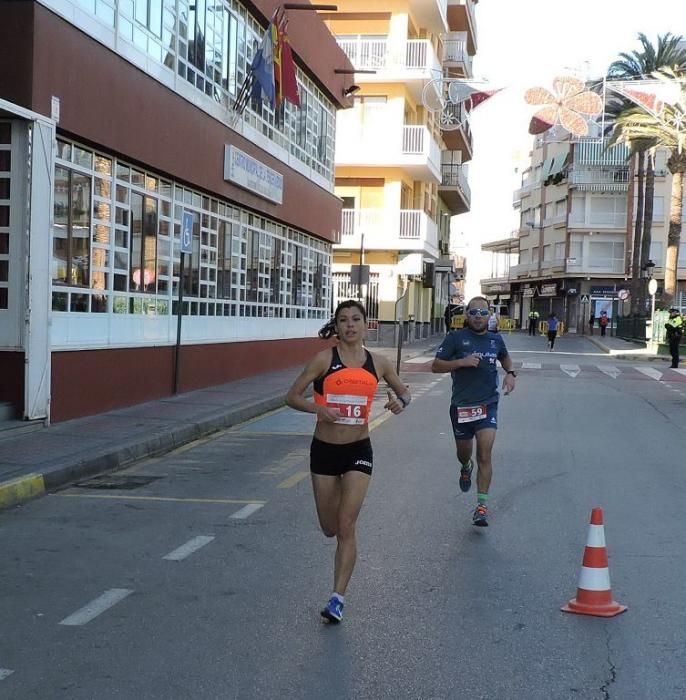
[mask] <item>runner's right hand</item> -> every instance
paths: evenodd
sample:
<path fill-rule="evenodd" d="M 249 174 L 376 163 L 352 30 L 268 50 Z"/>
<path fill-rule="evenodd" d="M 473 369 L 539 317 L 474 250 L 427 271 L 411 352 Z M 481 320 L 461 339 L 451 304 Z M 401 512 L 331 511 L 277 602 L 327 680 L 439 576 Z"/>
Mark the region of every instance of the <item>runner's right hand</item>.
<path fill-rule="evenodd" d="M 461 359 L 462 367 L 467 368 L 473 367 L 477 367 L 480 362 L 480 356 L 473 354 Z"/>
<path fill-rule="evenodd" d="M 324 422 L 332 422 L 332 423 L 341 418 L 343 414 L 341 413 L 340 409 L 322 405 L 317 405 L 316 414 L 317 412 L 318 419 Z"/>

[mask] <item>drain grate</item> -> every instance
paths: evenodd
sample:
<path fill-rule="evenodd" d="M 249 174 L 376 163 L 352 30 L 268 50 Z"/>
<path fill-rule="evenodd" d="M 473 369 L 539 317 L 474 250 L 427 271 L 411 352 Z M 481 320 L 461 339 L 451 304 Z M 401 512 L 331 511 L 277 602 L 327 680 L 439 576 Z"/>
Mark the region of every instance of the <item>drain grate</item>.
<path fill-rule="evenodd" d="M 114 490 L 132 490 L 149 484 L 164 477 L 158 476 L 134 475 L 103 475 L 75 484 L 75 487 L 91 489 Z"/>

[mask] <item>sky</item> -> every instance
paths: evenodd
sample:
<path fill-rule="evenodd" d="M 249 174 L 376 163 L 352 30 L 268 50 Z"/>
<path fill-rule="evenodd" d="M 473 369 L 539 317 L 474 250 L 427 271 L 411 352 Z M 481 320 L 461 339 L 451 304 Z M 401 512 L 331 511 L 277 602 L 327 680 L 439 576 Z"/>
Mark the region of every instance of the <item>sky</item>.
<path fill-rule="evenodd" d="M 506 237 L 518 224 L 512 208 L 512 196 L 517 181 L 514 171 L 518 158 L 526 157 L 533 141 L 527 133 L 529 119 L 533 110 L 523 102 L 524 89 L 538 85 L 550 87 L 551 79 L 557 75 L 573 74 L 582 77 L 601 77 L 619 52 L 638 49 L 637 33 L 643 32 L 654 42 L 658 34 L 669 32 L 686 36 L 686 0 L 572 0 L 566 3 L 555 0 L 480 0 L 476 8 L 478 50 L 474 62 L 474 77 L 506 89 L 475 110 L 471 122 L 475 154 L 469 165 L 469 180 L 472 196 L 470 213 L 453 218 L 451 246 L 468 257 L 467 296 L 479 293 L 479 278 L 489 276 L 488 256 L 480 252 L 481 243 Z"/>

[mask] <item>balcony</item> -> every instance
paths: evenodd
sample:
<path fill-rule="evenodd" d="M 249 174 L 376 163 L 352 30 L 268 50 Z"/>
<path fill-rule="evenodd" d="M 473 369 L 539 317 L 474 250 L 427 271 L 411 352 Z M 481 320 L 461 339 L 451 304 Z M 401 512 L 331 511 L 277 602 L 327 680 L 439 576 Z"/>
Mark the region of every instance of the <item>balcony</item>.
<path fill-rule="evenodd" d="M 621 276 L 625 274 L 626 263 L 624 258 L 611 258 L 584 257 L 580 258 L 569 258 L 566 263 L 566 272 L 574 274 L 595 275 L 617 274 Z"/>
<path fill-rule="evenodd" d="M 453 215 L 461 214 L 469 211 L 471 204 L 471 191 L 462 165 L 448 164 L 442 164 L 442 175 L 441 182 L 438 188 L 438 192 L 450 210 Z"/>
<path fill-rule="evenodd" d="M 446 0 L 410 0 L 409 6 L 411 14 L 417 26 L 421 27 L 437 35 L 444 34 L 448 29 L 448 23 L 446 11 Z M 368 7 L 368 11 L 373 11 L 374 5 L 370 3 Z"/>
<path fill-rule="evenodd" d="M 586 167 L 575 164 L 569 171 L 568 176 L 569 187 L 582 191 L 607 192 L 626 192 L 629 184 L 629 171 L 628 166 L 600 167 Z"/>
<path fill-rule="evenodd" d="M 468 53 L 473 56 L 477 51 L 477 27 L 475 13 L 476 0 L 447 0 L 448 3 L 447 14 L 449 30 L 453 31 L 466 32 Z"/>
<path fill-rule="evenodd" d="M 442 137 L 448 150 L 461 151 L 463 164 L 472 159 L 472 137 L 469 123 L 466 119 L 466 114 L 462 104 L 447 104 L 443 112 L 443 116 L 448 118 L 454 124 L 461 124 L 460 128 L 444 128 L 442 132 Z"/>
<path fill-rule="evenodd" d="M 442 69 L 430 41 L 425 39 L 408 40 L 400 42 L 387 39 L 373 39 L 344 37 L 336 39 L 338 44 L 348 57 L 355 68 L 359 70 L 375 70 L 374 74 L 361 74 L 356 77 L 357 81 L 363 83 L 383 83 L 396 82 L 405 84 L 415 100 L 420 101 L 423 88 L 425 83 L 434 79 L 441 74 Z"/>
<path fill-rule="evenodd" d="M 402 169 L 415 180 L 441 182 L 441 149 L 425 125 L 395 127 L 386 123 L 381 117 L 367 123 L 360 122 L 360 112 L 356 110 L 349 110 L 339 115 L 336 133 L 336 151 L 335 162 L 337 167 L 393 167 Z"/>
<path fill-rule="evenodd" d="M 580 229 L 584 230 L 589 229 L 593 230 L 602 229 L 619 229 L 626 230 L 627 222 L 626 212 L 597 212 L 592 214 L 586 219 L 581 218 L 572 211 L 569 219 L 568 228 L 576 230 Z"/>
<path fill-rule="evenodd" d="M 574 147 L 573 162 L 575 166 L 588 166 L 609 167 L 616 166 L 625 167 L 630 157 L 630 153 L 628 147 L 624 145 L 617 145 L 607 148 L 608 139 L 590 139 L 579 138 L 573 139 Z"/>
<path fill-rule="evenodd" d="M 438 247 L 438 227 L 423 210 L 378 209 L 342 209 L 341 242 L 333 248 L 337 250 L 346 249 L 359 250 L 363 243 L 365 250 L 379 250 L 413 252 L 422 252 L 437 258 L 439 254 Z"/>
<path fill-rule="evenodd" d="M 469 77 L 473 76 L 472 58 L 469 54 L 467 48 L 467 32 L 451 32 L 444 37 L 443 44 L 443 63 L 444 69 L 448 69 L 448 74 L 455 77 Z"/>

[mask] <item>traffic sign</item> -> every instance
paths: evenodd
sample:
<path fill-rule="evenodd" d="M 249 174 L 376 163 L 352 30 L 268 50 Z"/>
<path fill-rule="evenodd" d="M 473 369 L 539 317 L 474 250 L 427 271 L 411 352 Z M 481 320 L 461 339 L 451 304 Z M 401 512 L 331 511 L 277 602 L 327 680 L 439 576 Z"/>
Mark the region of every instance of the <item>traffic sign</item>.
<path fill-rule="evenodd" d="M 617 294 L 619 299 L 623 301 L 629 298 L 630 294 L 629 290 L 625 289 L 620 289 Z"/>
<path fill-rule="evenodd" d="M 589 296 L 587 295 L 583 295 L 581 298 L 581 302 L 582 304 L 586 304 L 589 303 Z"/>
<path fill-rule="evenodd" d="M 181 238 L 181 252 L 191 254 L 192 252 L 193 226 L 193 221 L 194 217 L 192 212 L 184 211 L 182 219 Z"/>

